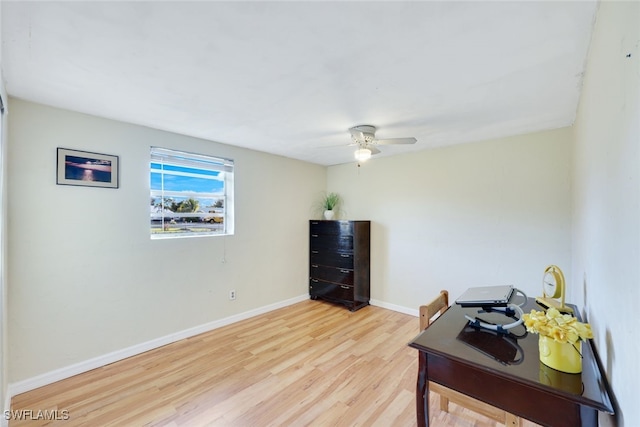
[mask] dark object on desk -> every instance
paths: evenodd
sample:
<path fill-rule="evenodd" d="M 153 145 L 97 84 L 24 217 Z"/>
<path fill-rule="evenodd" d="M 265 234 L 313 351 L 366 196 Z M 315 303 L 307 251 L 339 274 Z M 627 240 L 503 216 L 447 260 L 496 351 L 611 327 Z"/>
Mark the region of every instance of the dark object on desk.
<path fill-rule="evenodd" d="M 336 221 L 310 220 L 310 227 L 309 295 L 312 300 L 321 299 L 346 305 L 351 311 L 355 311 L 369 304 L 370 292 L 370 221 Z"/>
<path fill-rule="evenodd" d="M 465 316 L 471 326 L 478 328 L 482 328 L 497 332 L 505 335 L 509 335 L 509 330 L 517 327 L 523 323 L 523 319 L 524 313 L 520 307 L 526 303 L 527 298 L 523 291 L 510 286 L 498 286 L 469 288 L 461 297 L 456 300 L 456 304 L 466 308 L 469 307 L 482 308 L 477 313 L 492 312 L 501 312 L 504 316 L 500 322 L 487 322 L 480 318 L 471 316 L 467 313 Z M 514 304 L 517 294 L 521 294 L 521 304 Z"/>
<path fill-rule="evenodd" d="M 524 355 L 522 349 L 518 344 L 516 338 L 510 334 L 506 335 L 501 333 L 483 329 L 476 328 L 471 326 L 465 326 L 456 338 L 478 351 L 494 359 L 502 364 L 507 365 L 520 364 L 523 360 Z"/>
<path fill-rule="evenodd" d="M 514 288 L 510 285 L 504 285 L 500 286 L 495 286 L 473 287 L 466 290 L 460 297 L 455 300 L 456 304 L 466 307 L 495 307 L 506 306 L 510 301 L 514 293 Z"/>
<path fill-rule="evenodd" d="M 425 393 L 428 397 L 428 386 L 429 380 L 455 390 L 521 417 L 546 426 L 598 426 L 598 411 L 614 414 L 608 385 L 594 353 L 591 340 L 583 345 L 583 371 L 580 375 L 582 387 L 578 390 L 566 385 L 570 376 L 578 375 L 558 372 L 554 380 L 548 381 L 540 366 L 537 334 L 528 334 L 517 341 L 523 351 L 522 363 L 510 365 L 499 364 L 456 338 L 460 331 L 468 325 L 464 314 L 473 313 L 473 309 L 453 305 L 408 345 L 419 350 L 419 370 L 416 393 L 418 426 L 428 425 L 428 406 L 425 402 Z M 533 298 L 529 298 L 523 310 L 539 309 Z M 575 306 L 574 312 L 579 313 Z"/>

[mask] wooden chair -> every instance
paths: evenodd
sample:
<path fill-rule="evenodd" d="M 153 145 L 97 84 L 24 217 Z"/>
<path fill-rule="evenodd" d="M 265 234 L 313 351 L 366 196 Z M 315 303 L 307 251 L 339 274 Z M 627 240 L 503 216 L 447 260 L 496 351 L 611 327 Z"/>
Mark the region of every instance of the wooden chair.
<path fill-rule="evenodd" d="M 429 382 L 429 391 L 439 395 L 440 405 L 440 411 L 449 412 L 449 402 L 453 402 L 460 406 L 478 413 L 511 427 L 521 426 L 521 419 L 517 416 L 478 400 L 433 382 Z M 438 296 L 428 304 L 420 306 L 419 310 L 420 320 L 420 330 L 424 330 L 438 317 L 448 309 L 448 291 L 442 290 Z"/>

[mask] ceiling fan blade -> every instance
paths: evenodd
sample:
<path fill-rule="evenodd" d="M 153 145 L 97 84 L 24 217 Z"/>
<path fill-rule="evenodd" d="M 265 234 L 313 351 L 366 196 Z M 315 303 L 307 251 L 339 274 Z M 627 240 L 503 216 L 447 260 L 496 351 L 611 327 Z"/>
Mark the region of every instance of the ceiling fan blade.
<path fill-rule="evenodd" d="M 400 138 L 380 139 L 376 139 L 375 142 L 378 145 L 384 145 L 405 144 L 413 144 L 417 142 L 417 139 L 413 137 L 410 137 L 406 138 Z"/>
<path fill-rule="evenodd" d="M 373 155 L 377 154 L 381 152 L 380 150 L 373 146 L 369 146 L 365 148 L 368 148 L 370 150 L 372 155 Z"/>

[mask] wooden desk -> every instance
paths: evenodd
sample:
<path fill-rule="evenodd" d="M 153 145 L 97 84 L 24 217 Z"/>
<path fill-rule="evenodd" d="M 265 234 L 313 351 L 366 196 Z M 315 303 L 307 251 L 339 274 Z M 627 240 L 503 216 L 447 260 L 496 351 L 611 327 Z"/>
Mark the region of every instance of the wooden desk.
<path fill-rule="evenodd" d="M 590 342 L 583 344 L 583 372 L 579 374 L 566 374 L 547 367 L 539 361 L 538 346 L 538 335 L 527 333 L 523 325 L 513 328 L 510 335 L 522 336 L 517 339 L 509 338 L 486 331 L 469 328 L 464 313 L 498 323 L 508 319 L 499 314 L 478 313 L 478 308 L 464 308 L 454 305 L 408 345 L 419 350 L 419 370 L 417 384 L 417 406 L 418 426 L 429 426 L 428 395 L 428 381 L 435 382 L 544 426 L 598 426 L 598 411 L 613 413 L 608 387 L 595 356 Z M 523 309 L 526 314 L 532 309 L 542 310 L 530 297 Z"/>

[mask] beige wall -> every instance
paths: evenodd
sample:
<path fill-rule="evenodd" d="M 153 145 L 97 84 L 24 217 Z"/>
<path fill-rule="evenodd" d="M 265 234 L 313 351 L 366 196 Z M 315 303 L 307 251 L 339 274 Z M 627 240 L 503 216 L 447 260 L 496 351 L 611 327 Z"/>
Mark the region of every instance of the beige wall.
<path fill-rule="evenodd" d="M 6 403 L 9 397 L 7 392 L 8 382 L 8 348 L 7 337 L 8 333 L 7 302 L 7 272 L 6 268 L 7 258 L 7 225 L 7 193 L 6 189 L 7 177 L 6 159 L 7 135 L 7 119 L 5 114 L 0 125 L 0 402 L 3 406 L 3 410 L 8 408 Z M 0 92 L 6 108 L 5 112 L 8 112 L 8 100 L 5 89 L 2 68 L 2 49 L 0 49 Z M 2 44 L 2 33 L 0 30 L 0 47 Z M 2 22 L 0 9 L 0 27 Z M 7 423 L 3 421 L 0 425 L 4 425 Z"/>
<path fill-rule="evenodd" d="M 7 208 L 7 158 L 7 117 L 6 114 L 2 116 L 0 126 L 0 387 L 0 401 L 3 405 L 3 410 L 8 407 L 6 400 L 9 399 L 7 391 L 8 385 L 8 343 L 7 286 L 8 280 L 7 267 Z M 0 91 L 5 107 L 5 112 L 8 112 L 7 98 L 2 84 L 0 82 Z M 2 81 L 2 74 L 0 70 L 0 81 Z"/>
<path fill-rule="evenodd" d="M 1 116 L 0 131 L 0 387 L 0 400 L 5 410 L 8 406 L 7 401 L 9 398 L 7 391 L 8 385 L 8 320 L 7 299 L 8 295 L 7 290 L 8 277 L 7 270 L 7 215 L 8 206 L 7 199 L 7 133 L 7 114 Z M 5 113 L 8 112 L 8 102 L 2 83 L 0 83 L 0 92 L 5 106 Z M 0 82 L 2 81 L 2 74 L 0 70 Z"/>
<path fill-rule="evenodd" d="M 326 168 L 304 162 L 11 99 L 9 150 L 9 305 L 10 382 L 14 383 L 167 335 L 307 294 L 308 221 L 311 207 L 326 186 Z M 152 145 L 232 158 L 235 162 L 235 236 L 187 239 L 151 240 L 149 234 L 149 149 Z M 108 189 L 55 185 L 56 146 L 120 155 L 120 189 Z M 237 301 L 228 301 L 229 289 L 237 290 Z"/>
<path fill-rule="evenodd" d="M 640 149 L 640 2 L 604 2 L 600 5 L 587 63 L 582 96 L 574 129 L 573 157 L 574 161 L 573 222 L 573 263 L 571 284 L 574 295 L 578 295 L 594 331 L 594 340 L 619 405 L 617 419 L 600 414 L 601 425 L 636 426 L 640 419 L 636 386 L 640 383 L 640 370 L 637 360 L 640 349 L 638 334 L 640 330 L 640 317 L 636 314 L 640 300 Z"/>
<path fill-rule="evenodd" d="M 454 298 L 468 287 L 511 283 L 533 297 L 540 293 L 542 273 L 547 265 L 554 263 L 570 272 L 570 129 L 552 131 L 477 143 L 430 150 L 368 161 L 359 168 L 352 164 L 330 167 L 328 171 L 328 190 L 338 192 L 345 198 L 345 216 L 352 219 L 372 219 L 372 300 L 416 312 L 419 305 L 434 297 L 439 290 L 447 288 Z"/>

